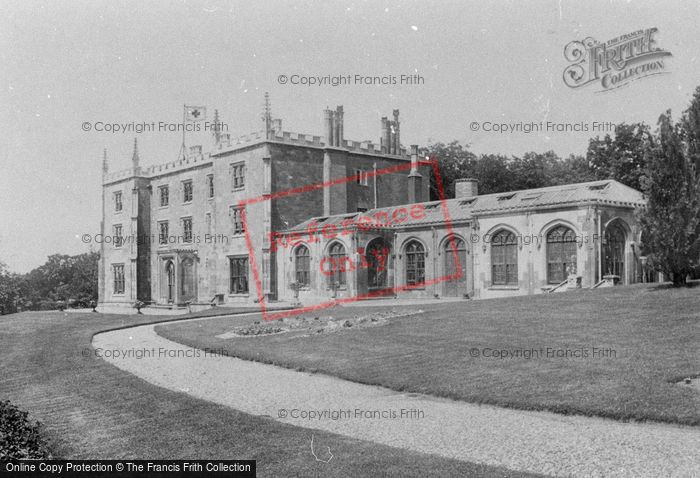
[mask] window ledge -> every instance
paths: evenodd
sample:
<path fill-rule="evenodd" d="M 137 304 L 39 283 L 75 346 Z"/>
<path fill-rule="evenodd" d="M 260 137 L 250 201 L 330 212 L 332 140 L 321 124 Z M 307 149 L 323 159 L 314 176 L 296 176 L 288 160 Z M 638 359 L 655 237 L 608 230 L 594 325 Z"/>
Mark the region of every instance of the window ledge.
<path fill-rule="evenodd" d="M 228 297 L 241 297 L 246 298 L 250 296 L 250 294 L 248 293 L 230 293 L 229 292 Z"/>
<path fill-rule="evenodd" d="M 518 286 L 497 285 L 496 285 L 495 286 L 491 286 L 486 290 L 520 290 L 520 287 Z"/>

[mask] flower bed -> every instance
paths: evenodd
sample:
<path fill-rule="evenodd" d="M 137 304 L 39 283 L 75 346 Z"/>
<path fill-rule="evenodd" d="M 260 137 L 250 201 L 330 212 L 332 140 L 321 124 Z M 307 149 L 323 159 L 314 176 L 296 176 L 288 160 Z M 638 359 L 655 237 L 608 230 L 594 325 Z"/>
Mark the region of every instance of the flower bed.
<path fill-rule="evenodd" d="M 329 333 L 355 328 L 363 328 L 387 324 L 388 319 L 421 313 L 422 311 L 407 313 L 400 313 L 392 310 L 390 311 L 378 312 L 362 315 L 358 315 L 348 319 L 337 319 L 332 316 L 324 317 L 315 316 L 311 317 L 301 316 L 279 319 L 271 323 L 263 323 L 257 321 L 250 325 L 242 326 L 216 337 L 224 339 L 242 337 L 251 337 L 271 335 L 292 332 L 297 332 L 300 337 L 316 334 Z"/>

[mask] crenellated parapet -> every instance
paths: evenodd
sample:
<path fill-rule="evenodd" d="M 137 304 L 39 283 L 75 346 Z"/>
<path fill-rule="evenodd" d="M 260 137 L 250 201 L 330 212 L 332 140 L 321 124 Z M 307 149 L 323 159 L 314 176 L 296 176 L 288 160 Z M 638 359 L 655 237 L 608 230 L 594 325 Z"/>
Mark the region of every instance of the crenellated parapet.
<path fill-rule="evenodd" d="M 220 141 L 216 144 L 215 149 L 219 151 L 223 151 L 253 144 L 262 141 L 266 139 L 265 131 L 257 131 L 249 134 L 233 137 L 228 133 L 220 135 Z"/>
<path fill-rule="evenodd" d="M 188 151 L 186 156 L 177 160 L 150 166 L 140 169 L 139 174 L 134 174 L 134 169 L 132 168 L 122 170 L 111 173 L 107 173 L 104 178 L 104 184 L 110 183 L 136 176 L 141 177 L 152 177 L 167 173 L 175 172 L 188 169 L 192 167 L 210 162 L 211 158 L 209 153 L 203 153 L 201 144 L 196 146 L 191 146 Z"/>
<path fill-rule="evenodd" d="M 275 131 L 275 134 L 272 138 L 273 141 L 281 142 L 289 144 L 296 144 L 310 146 L 323 147 L 325 143 L 323 142 L 321 137 L 317 136 L 299 133 L 295 133 L 286 131 Z"/>
<path fill-rule="evenodd" d="M 316 147 L 327 147 L 328 145 L 323 141 L 322 137 L 313 135 L 283 131 L 276 131 L 270 140 L 287 144 L 292 144 Z M 366 154 L 386 155 L 388 153 L 383 153 L 380 145 L 369 141 L 361 141 L 343 140 L 341 144 L 335 145 L 330 147 Z M 398 154 L 392 154 L 392 156 L 408 156 L 407 148 L 401 147 Z"/>
<path fill-rule="evenodd" d="M 186 157 L 177 160 L 162 164 L 150 166 L 144 170 L 145 175 L 150 176 L 162 174 L 190 168 L 195 165 L 206 163 L 211 161 L 210 154 L 202 152 L 202 146 L 200 145 L 190 147 Z"/>
<path fill-rule="evenodd" d="M 372 154 L 378 154 L 396 156 L 408 156 L 408 150 L 401 146 L 396 154 L 390 154 L 382 152 L 381 145 L 374 143 L 370 141 L 363 141 L 363 142 L 344 140 L 344 148 L 350 151 Z"/>
<path fill-rule="evenodd" d="M 273 142 L 310 147 L 323 148 L 329 146 L 321 136 L 315 135 L 291 132 L 273 128 L 268 140 Z M 266 135 L 264 131 L 258 131 L 250 134 L 232 138 L 227 134 L 222 134 L 219 143 L 216 148 L 217 150 L 214 154 L 231 150 L 261 142 L 266 140 Z M 353 152 L 368 154 L 385 155 L 389 153 L 382 152 L 381 146 L 371 141 L 361 141 L 343 140 L 341 144 L 330 146 L 334 148 L 343 149 Z M 408 150 L 401 146 L 397 154 L 390 154 L 392 156 L 397 156 L 408 157 Z"/>

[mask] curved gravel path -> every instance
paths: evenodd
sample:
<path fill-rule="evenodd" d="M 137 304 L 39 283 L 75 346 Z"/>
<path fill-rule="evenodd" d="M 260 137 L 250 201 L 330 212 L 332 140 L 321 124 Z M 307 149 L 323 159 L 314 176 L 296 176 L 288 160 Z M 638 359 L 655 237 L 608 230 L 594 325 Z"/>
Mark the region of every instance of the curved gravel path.
<path fill-rule="evenodd" d="M 132 351 L 130 357 L 104 358 L 116 366 L 156 385 L 234 408 L 249 414 L 267 416 L 285 423 L 321 430 L 388 445 L 465 461 L 501 466 L 516 470 L 562 476 L 680 476 L 700 476 L 700 429 L 675 425 L 626 423 L 603 419 L 522 411 L 478 405 L 421 395 L 400 393 L 379 387 L 358 384 L 327 376 L 304 373 L 269 365 L 229 357 L 205 355 L 203 351 L 172 342 L 156 335 L 153 324 L 98 334 L 93 338 L 93 347 L 105 355 L 107 350 Z M 291 416 L 308 411 L 323 413 L 325 409 L 329 415 L 311 419 Z M 399 415 L 402 410 L 414 410 L 413 417 L 382 418 L 393 411 Z M 324 460 L 329 456 L 322 443 L 317 443 L 318 456 Z M 136 358 L 133 351 L 151 350 L 153 357 Z M 366 416 L 365 411 L 380 413 L 373 418 Z M 345 412 L 334 420 L 329 413 Z M 180 357 L 157 357 L 162 352 Z M 330 450 L 337 457 L 344 450 Z"/>

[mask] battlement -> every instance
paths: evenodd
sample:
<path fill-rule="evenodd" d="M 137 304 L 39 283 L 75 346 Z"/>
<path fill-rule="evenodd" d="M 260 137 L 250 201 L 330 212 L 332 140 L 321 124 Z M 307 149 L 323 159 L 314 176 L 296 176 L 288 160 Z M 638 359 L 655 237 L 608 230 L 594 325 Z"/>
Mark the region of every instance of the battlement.
<path fill-rule="evenodd" d="M 243 145 L 252 144 L 264 140 L 266 136 L 264 131 L 257 131 L 249 134 L 231 138 L 230 134 L 226 133 L 221 135 L 219 143 L 214 148 L 221 151 L 235 148 Z"/>
<path fill-rule="evenodd" d="M 370 141 L 364 141 L 360 142 L 356 141 L 344 140 L 343 143 L 343 147 L 349 151 L 371 154 L 387 155 L 396 156 L 407 156 L 408 152 L 406 148 L 400 147 L 398 154 L 389 154 L 381 151 L 381 145 L 374 143 Z"/>
<path fill-rule="evenodd" d="M 209 153 L 203 154 L 201 145 L 190 147 L 186 157 L 181 159 L 139 169 L 136 173 L 133 168 L 129 168 L 109 173 L 105 175 L 103 183 L 109 183 L 135 176 L 142 177 L 148 177 L 157 176 L 166 173 L 174 172 L 187 169 L 195 165 L 204 164 L 211 161 Z"/>
<path fill-rule="evenodd" d="M 321 148 L 328 146 L 321 136 L 278 130 L 272 130 L 270 140 L 280 143 Z M 258 131 L 247 135 L 243 135 L 235 138 L 230 138 L 228 134 L 222 134 L 220 142 L 215 148 L 219 151 L 225 151 L 252 144 L 266 140 L 266 135 L 264 131 Z M 381 146 L 371 141 L 361 141 L 342 140 L 342 146 L 333 146 L 333 147 L 347 150 L 353 152 L 368 154 L 385 155 L 390 155 L 382 151 Z M 407 156 L 409 151 L 405 148 L 401 146 L 399 154 L 391 154 L 391 156 Z"/>
<path fill-rule="evenodd" d="M 203 153 L 201 145 L 191 146 L 184 157 L 174 161 L 142 168 L 139 165 L 138 147 L 135 139 L 131 168 L 109 173 L 106 156 L 103 163 L 104 183 L 109 183 L 133 177 L 152 177 L 188 169 L 201 164 L 210 163 L 213 155 L 218 155 L 268 141 L 285 144 L 316 148 L 335 148 L 353 153 L 409 159 L 408 150 L 400 145 L 400 133 L 399 110 L 393 110 L 393 121 L 385 117 L 381 117 L 381 134 L 379 144 L 368 141 L 353 141 L 344 139 L 344 112 L 342 106 L 337 106 L 335 110 L 324 109 L 324 136 L 296 133 L 282 130 L 282 119 L 272 119 L 267 95 L 264 115 L 265 129 L 236 137 L 217 131 L 214 136 L 215 144 L 211 153 Z"/>
<path fill-rule="evenodd" d="M 290 144 L 295 144 L 319 147 L 326 147 L 327 145 L 320 136 L 310 135 L 300 133 L 296 133 L 284 131 L 278 131 L 270 138 L 274 141 Z M 343 140 L 342 145 L 332 146 L 354 152 L 369 154 L 385 155 L 388 153 L 382 153 L 380 145 L 374 143 L 370 141 L 359 141 Z M 407 150 L 402 147 L 399 153 L 392 156 L 403 156 L 407 155 Z"/>
<path fill-rule="evenodd" d="M 319 136 L 310 135 L 285 131 L 275 131 L 274 135 L 271 139 L 275 141 L 293 144 L 299 144 L 320 147 L 324 147 L 324 142 L 321 141 L 321 137 Z"/>
<path fill-rule="evenodd" d="M 143 170 L 143 176 L 153 176 L 171 172 L 190 168 L 194 165 L 208 163 L 211 159 L 209 153 L 203 154 L 200 146 L 193 146 L 188 153 L 187 157 L 177 160 L 162 164 L 151 166 Z"/>

